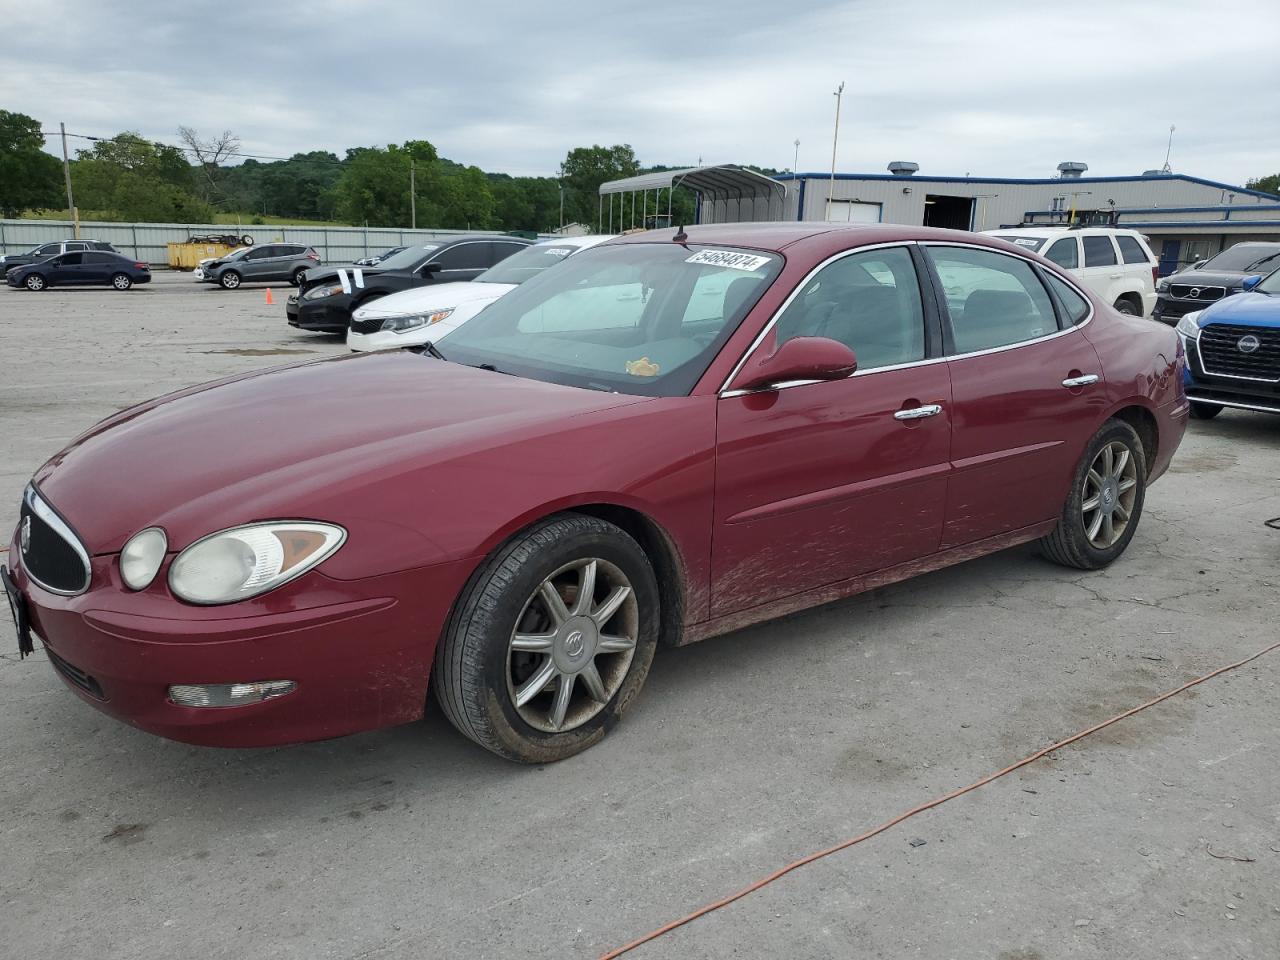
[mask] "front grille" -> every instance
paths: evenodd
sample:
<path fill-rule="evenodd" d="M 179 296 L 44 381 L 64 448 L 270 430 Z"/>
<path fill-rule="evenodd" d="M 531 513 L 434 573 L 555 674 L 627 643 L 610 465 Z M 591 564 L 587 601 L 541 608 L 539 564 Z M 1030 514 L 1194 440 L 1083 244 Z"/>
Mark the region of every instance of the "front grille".
<path fill-rule="evenodd" d="M 1203 327 L 1199 339 L 1199 350 L 1202 367 L 1207 374 L 1237 377 L 1273 382 L 1280 379 L 1280 329 L 1221 323 L 1211 323 Z M 1257 346 L 1250 350 L 1241 347 L 1251 347 L 1256 340 Z"/>
<path fill-rule="evenodd" d="M 1222 286 L 1201 286 L 1185 284 L 1173 284 L 1169 287 L 1171 296 L 1175 298 L 1207 302 L 1212 302 L 1222 299 L 1226 294 L 1226 288 Z"/>
<path fill-rule="evenodd" d="M 353 332 L 362 333 L 370 333 L 379 332 L 382 328 L 382 324 L 386 318 L 382 317 L 377 318 L 351 319 L 349 327 Z"/>
<path fill-rule="evenodd" d="M 25 492 L 20 512 L 19 529 L 19 546 L 22 565 L 32 579 L 39 585 L 55 593 L 70 595 L 81 593 L 88 588 L 90 577 L 89 555 L 72 529 L 41 497 L 30 484 Z"/>
<path fill-rule="evenodd" d="M 106 700 L 106 696 L 99 683 L 95 678 L 74 666 L 59 656 L 51 649 L 46 646 L 46 652 L 51 662 L 55 668 L 67 681 L 96 699 Z"/>

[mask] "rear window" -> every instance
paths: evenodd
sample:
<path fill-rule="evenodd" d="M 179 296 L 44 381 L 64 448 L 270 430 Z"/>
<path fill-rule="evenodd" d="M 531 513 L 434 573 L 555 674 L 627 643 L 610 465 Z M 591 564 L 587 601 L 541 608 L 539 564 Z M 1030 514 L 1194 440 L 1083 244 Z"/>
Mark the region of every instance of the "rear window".
<path fill-rule="evenodd" d="M 1117 263 L 1115 248 L 1109 236 L 1100 235 L 1082 237 L 1086 267 L 1092 267 L 1113 265 Z"/>
<path fill-rule="evenodd" d="M 1134 237 L 1126 235 L 1117 235 L 1116 240 L 1120 250 L 1124 263 L 1129 264 L 1140 263 L 1149 265 L 1150 261 L 1141 243 Z"/>

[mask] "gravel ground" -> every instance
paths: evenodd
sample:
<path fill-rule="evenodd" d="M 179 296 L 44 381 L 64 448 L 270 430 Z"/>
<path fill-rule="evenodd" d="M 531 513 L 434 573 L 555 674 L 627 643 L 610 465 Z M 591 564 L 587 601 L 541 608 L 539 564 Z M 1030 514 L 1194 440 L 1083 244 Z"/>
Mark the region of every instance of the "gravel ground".
<path fill-rule="evenodd" d="M 549 768 L 514 767 L 471 746 L 433 710 L 424 723 L 318 744 L 262 751 L 216 751 L 161 741 L 98 715 L 63 688 L 41 654 L 19 663 L 9 623 L 0 625 L 0 907 L 6 953 L 25 958 L 245 958 L 593 957 L 811 851 L 843 839 L 1278 639 L 1280 534 L 1261 525 L 1280 511 L 1280 418 L 1228 411 L 1212 423 L 1193 423 L 1170 474 L 1151 489 L 1140 531 L 1125 557 L 1106 572 L 1084 575 L 1053 567 L 1021 548 L 688 648 L 660 651 L 645 692 L 615 734 L 586 754 Z M 859 845 L 788 876 L 767 889 L 635 951 L 635 958 L 1215 958 L 1280 958 L 1280 650 Z M 0 529 L 12 530 L 22 487 L 34 469 L 83 427 L 123 406 L 182 385 L 293 359 L 344 352 L 342 342 L 288 329 L 279 286 L 267 307 L 264 286 L 226 292 L 160 273 L 148 289 L 0 293 Z"/>

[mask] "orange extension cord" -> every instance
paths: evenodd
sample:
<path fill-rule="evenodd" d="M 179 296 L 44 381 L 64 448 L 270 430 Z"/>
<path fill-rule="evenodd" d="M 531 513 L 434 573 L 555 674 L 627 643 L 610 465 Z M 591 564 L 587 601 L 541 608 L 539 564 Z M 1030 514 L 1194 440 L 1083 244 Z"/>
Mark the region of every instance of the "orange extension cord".
<path fill-rule="evenodd" d="M 797 869 L 869 839 L 917 815 L 986 785 L 1059 749 L 1083 739 L 1109 726 L 1169 699 L 1199 684 L 1247 664 L 1279 648 L 1278 642 L 1250 656 L 1192 680 L 1151 700 L 1044 748 L 1008 766 L 973 783 L 915 807 L 857 836 L 797 860 L 740 890 L 668 923 L 630 942 L 603 955 L 599 960 L 612 960 L 693 921 L 722 908 L 770 884 Z"/>

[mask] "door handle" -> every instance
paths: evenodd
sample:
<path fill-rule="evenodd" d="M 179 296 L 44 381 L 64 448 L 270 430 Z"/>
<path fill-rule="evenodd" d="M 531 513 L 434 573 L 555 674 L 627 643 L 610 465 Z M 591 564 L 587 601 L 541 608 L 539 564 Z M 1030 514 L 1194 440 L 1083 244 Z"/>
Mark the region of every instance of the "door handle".
<path fill-rule="evenodd" d="M 1115 273 L 1110 275 L 1110 279 L 1121 279 L 1124 275 L 1121 273 Z"/>
<path fill-rule="evenodd" d="M 912 408 L 900 410 L 894 413 L 894 419 L 901 421 L 906 421 L 920 419 L 934 416 L 942 412 L 942 406 L 935 403 Z"/>
<path fill-rule="evenodd" d="M 1069 388 L 1083 387 L 1098 382 L 1100 378 L 1097 374 L 1088 374 L 1079 376 L 1067 378 L 1062 381 L 1062 386 Z"/>

